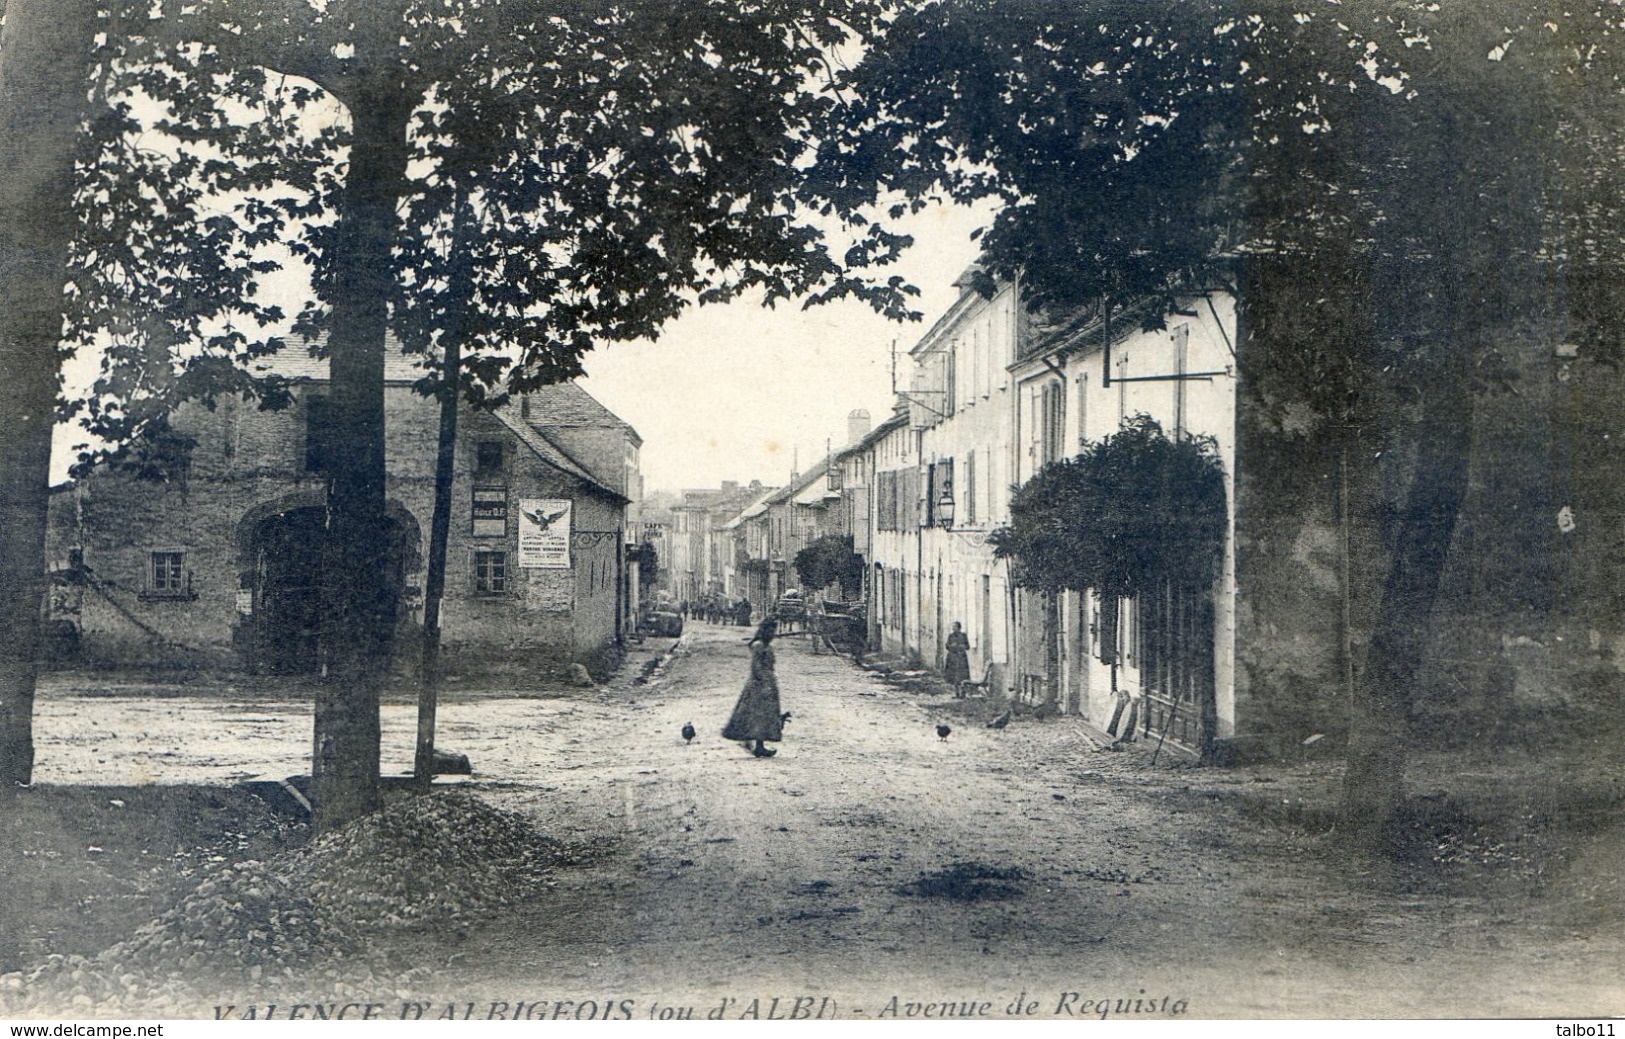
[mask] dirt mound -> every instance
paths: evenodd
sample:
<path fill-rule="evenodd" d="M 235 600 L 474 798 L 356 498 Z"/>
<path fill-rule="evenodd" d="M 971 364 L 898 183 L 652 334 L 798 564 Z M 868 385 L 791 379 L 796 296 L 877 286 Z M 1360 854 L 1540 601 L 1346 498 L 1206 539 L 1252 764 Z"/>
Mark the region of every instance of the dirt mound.
<path fill-rule="evenodd" d="M 462 925 L 529 897 L 547 885 L 550 870 L 582 860 L 583 855 L 537 834 L 524 819 L 459 791 L 409 799 L 315 840 L 310 846 L 260 861 L 247 861 L 214 873 L 172 908 L 125 940 L 94 957 L 52 956 L 32 971 L 0 977 L 0 1014 L 38 1008 L 89 1010 L 169 1010 L 193 1015 L 211 994 L 267 985 L 314 985 L 334 994 L 356 989 L 392 993 L 419 978 L 368 959 L 366 936 L 386 931 L 439 930 L 455 937 Z"/>

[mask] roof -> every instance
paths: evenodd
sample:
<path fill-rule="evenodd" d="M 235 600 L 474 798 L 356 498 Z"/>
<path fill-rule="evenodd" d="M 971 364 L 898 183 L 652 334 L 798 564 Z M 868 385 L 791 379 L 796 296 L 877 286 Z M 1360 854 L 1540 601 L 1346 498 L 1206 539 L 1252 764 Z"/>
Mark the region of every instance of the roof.
<path fill-rule="evenodd" d="M 734 518 L 722 525 L 721 529 L 735 529 L 744 522 L 761 515 L 768 510 L 769 499 L 774 497 L 779 493 L 780 488 L 766 488 Z"/>
<path fill-rule="evenodd" d="M 844 459 L 869 449 L 890 433 L 907 425 L 909 417 L 906 410 L 895 410 L 892 415 L 873 429 L 855 444 L 838 453 L 836 459 Z"/>
<path fill-rule="evenodd" d="M 782 504 L 787 501 L 795 500 L 799 505 L 821 500 L 821 495 L 809 498 L 803 494 L 816 482 L 825 479 L 829 466 L 830 459 L 822 459 L 808 470 L 769 498 L 765 504 L 770 505 Z"/>
<path fill-rule="evenodd" d="M 524 395 L 530 402 L 531 422 L 550 428 L 616 428 L 628 433 L 636 446 L 641 446 L 642 439 L 631 425 L 604 406 L 576 382 L 563 382 L 539 388 Z"/>
<path fill-rule="evenodd" d="M 300 336 L 285 336 L 285 344 L 279 352 L 252 361 L 254 373 L 277 375 L 293 380 L 324 381 L 329 380 L 329 362 L 325 356 L 320 357 L 313 355 L 325 349 L 328 337 L 324 334 L 306 344 Z M 419 365 L 425 354 L 407 354 L 403 345 L 393 333 L 385 333 L 384 379 L 386 383 L 413 383 L 429 374 Z"/>
<path fill-rule="evenodd" d="M 546 434 L 549 428 L 611 428 L 624 430 L 638 447 L 643 442 L 634 429 L 572 381 L 536 389 L 493 410 L 495 417 L 544 463 L 622 502 L 631 500 L 613 489 Z M 306 344 L 291 337 L 281 351 L 253 362 L 257 373 L 274 374 L 293 380 L 321 382 L 331 377 L 328 359 L 313 355 L 324 348 L 328 339 L 324 335 Z M 420 364 L 425 355 L 406 353 L 403 344 L 391 333 L 385 334 L 384 377 L 385 384 L 413 384 L 429 373 Z M 524 420 L 518 399 L 528 402 L 530 418 Z"/>
<path fill-rule="evenodd" d="M 940 345 L 942 334 L 956 323 L 971 306 L 987 302 L 975 288 L 976 275 L 980 272 L 980 265 L 972 263 L 951 284 L 960 290 L 960 294 L 908 351 L 912 356 L 928 352 Z"/>
<path fill-rule="evenodd" d="M 642 438 L 631 425 L 611 411 L 575 382 L 565 382 L 539 388 L 522 395 L 530 401 L 533 422 L 551 428 L 617 428 L 625 431 L 637 446 L 642 446 Z M 256 373 L 280 375 L 291 380 L 326 382 L 330 376 L 328 359 L 313 354 L 326 348 L 327 336 L 322 335 L 307 344 L 298 337 L 288 337 L 285 346 L 278 352 L 252 362 Z M 430 374 L 420 365 L 427 355 L 407 353 L 403 344 L 393 333 L 385 333 L 384 380 L 387 384 L 412 384 Z"/>
<path fill-rule="evenodd" d="M 520 418 L 519 407 L 510 402 L 494 410 L 492 414 L 544 463 L 573 478 L 577 479 L 600 493 L 622 502 L 629 500 L 625 495 L 604 484 L 589 471 L 556 446 L 539 430 Z"/>

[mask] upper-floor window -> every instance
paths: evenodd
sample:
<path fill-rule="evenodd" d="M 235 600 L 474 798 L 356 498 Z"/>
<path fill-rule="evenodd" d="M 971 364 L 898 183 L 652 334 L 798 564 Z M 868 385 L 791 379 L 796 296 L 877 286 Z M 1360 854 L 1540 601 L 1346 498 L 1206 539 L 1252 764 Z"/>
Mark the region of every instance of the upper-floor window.
<path fill-rule="evenodd" d="M 923 484 L 920 505 L 917 518 L 920 526 L 929 527 L 935 526 L 942 522 L 943 515 L 941 510 L 945 507 L 952 508 L 954 501 L 954 463 L 951 458 L 927 465 Z"/>
<path fill-rule="evenodd" d="M 1064 384 L 1051 379 L 1043 384 L 1040 402 L 1041 465 L 1047 465 L 1060 460 L 1064 455 L 1064 433 L 1065 409 Z"/>
<path fill-rule="evenodd" d="M 1079 374 L 1077 381 L 1077 397 L 1076 420 L 1078 443 L 1080 447 L 1084 446 L 1088 441 L 1087 422 L 1087 402 L 1089 386 L 1089 380 L 1088 373 Z"/>
<path fill-rule="evenodd" d="M 499 440 L 479 440 L 476 447 L 476 466 L 477 472 L 488 475 L 499 472 L 504 468 L 504 444 Z"/>
<path fill-rule="evenodd" d="M 184 552 L 173 551 L 151 553 L 151 579 L 150 589 L 154 591 L 182 591 L 184 577 Z"/>
<path fill-rule="evenodd" d="M 477 593 L 492 594 L 506 592 L 507 574 L 507 552 L 500 550 L 476 550 L 474 554 L 474 586 Z"/>
<path fill-rule="evenodd" d="M 978 521 L 977 497 L 976 452 L 971 450 L 966 457 L 965 463 L 962 523 L 967 526 L 974 526 Z"/>
<path fill-rule="evenodd" d="M 1174 373 L 1181 377 L 1174 382 L 1174 425 L 1176 438 L 1186 432 L 1188 422 L 1187 407 L 1187 396 L 1188 382 L 1182 377 L 1187 374 L 1189 361 L 1189 325 L 1181 324 L 1173 330 L 1172 336 L 1174 351 Z"/>

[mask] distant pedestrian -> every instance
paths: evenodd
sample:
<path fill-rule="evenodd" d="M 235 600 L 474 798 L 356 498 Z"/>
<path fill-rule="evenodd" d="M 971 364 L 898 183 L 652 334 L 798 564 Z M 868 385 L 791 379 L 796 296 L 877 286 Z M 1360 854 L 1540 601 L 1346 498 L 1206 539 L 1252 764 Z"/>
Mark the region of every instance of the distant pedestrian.
<path fill-rule="evenodd" d="M 772 757 L 777 751 L 764 745 L 767 741 L 778 742 L 782 739 L 784 717 L 780 708 L 780 696 L 775 670 L 775 657 L 771 645 L 777 630 L 776 621 L 769 616 L 760 626 L 750 641 L 751 659 L 749 676 L 722 734 L 725 739 L 743 742 L 756 757 Z"/>
<path fill-rule="evenodd" d="M 751 622 L 751 605 L 748 599 L 742 598 L 735 607 L 735 622 L 741 626 L 748 626 Z"/>
<path fill-rule="evenodd" d="M 955 621 L 946 642 L 946 656 L 943 673 L 945 683 L 959 696 L 962 692 L 962 684 L 970 680 L 970 673 L 968 655 L 969 643 L 968 636 L 963 632 L 961 622 Z"/>
<path fill-rule="evenodd" d="M 1122 742 L 1135 740 L 1139 721 L 1139 700 L 1126 688 L 1119 687 L 1115 692 L 1116 700 L 1115 707 L 1107 728 L 1107 733 Z M 1125 709 L 1127 713 L 1126 723 L 1120 736 L 1118 728 L 1120 722 L 1124 720 Z"/>
<path fill-rule="evenodd" d="M 682 618 L 686 620 L 689 617 L 690 605 L 689 601 L 685 599 L 680 602 L 679 607 L 679 613 Z"/>

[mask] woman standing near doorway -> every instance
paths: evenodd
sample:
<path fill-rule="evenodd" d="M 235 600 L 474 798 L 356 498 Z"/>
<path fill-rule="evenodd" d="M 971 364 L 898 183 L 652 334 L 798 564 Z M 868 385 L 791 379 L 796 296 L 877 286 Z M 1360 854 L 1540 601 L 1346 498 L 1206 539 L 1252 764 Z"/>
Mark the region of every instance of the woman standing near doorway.
<path fill-rule="evenodd" d="M 955 621 L 946 642 L 946 657 L 943 674 L 945 684 L 958 696 L 962 694 L 962 685 L 970 680 L 968 653 L 970 646 L 968 637 L 963 631 L 961 622 Z"/>
<path fill-rule="evenodd" d="M 766 741 L 777 742 L 782 739 L 783 720 L 780 710 L 780 699 L 775 670 L 775 657 L 771 645 L 777 630 L 777 621 L 770 617 L 763 621 L 750 641 L 751 661 L 749 677 L 722 735 L 726 739 L 755 744 L 751 751 L 757 757 L 772 757 L 777 751 L 765 746 Z"/>

